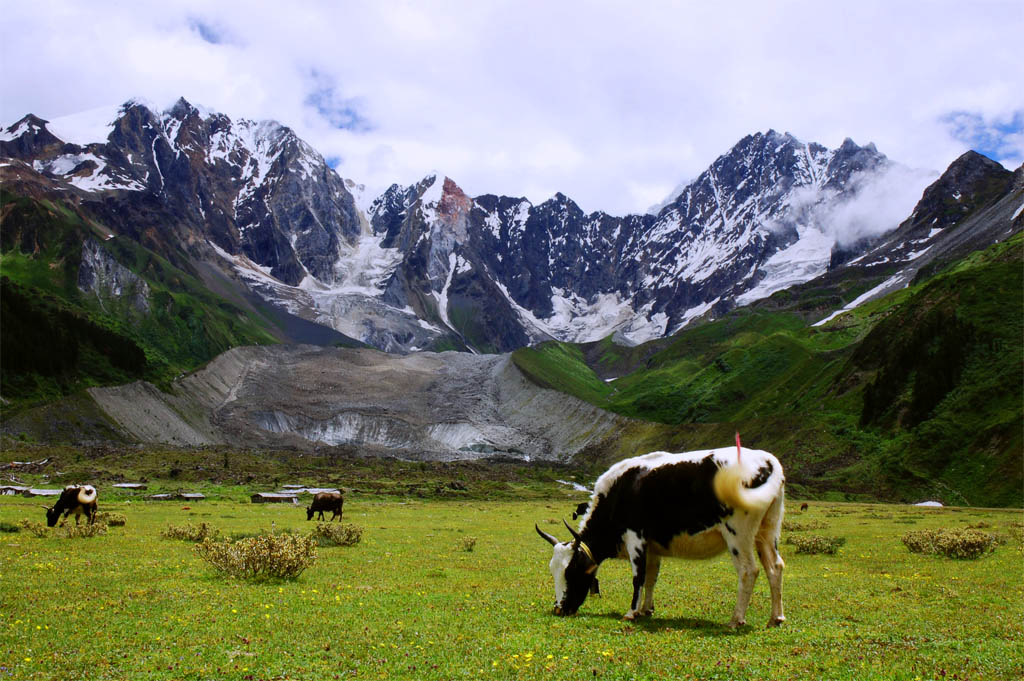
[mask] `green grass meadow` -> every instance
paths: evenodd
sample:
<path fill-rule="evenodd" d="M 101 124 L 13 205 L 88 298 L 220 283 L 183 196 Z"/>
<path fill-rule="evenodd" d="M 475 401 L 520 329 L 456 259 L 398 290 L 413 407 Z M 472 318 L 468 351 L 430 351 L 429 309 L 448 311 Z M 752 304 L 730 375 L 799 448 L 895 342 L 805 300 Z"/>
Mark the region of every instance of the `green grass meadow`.
<path fill-rule="evenodd" d="M 819 527 L 814 533 L 847 538 L 837 556 L 799 555 L 784 543 L 786 623 L 779 629 L 764 629 L 769 611 L 767 581 L 760 576 L 744 629 L 727 629 L 736 593 L 734 570 L 726 556 L 708 561 L 666 560 L 659 583 L 654 617 L 634 624 L 620 620 L 632 592 L 627 563 L 608 560 L 600 570 L 602 597 L 590 597 L 576 617 L 561 619 L 550 614 L 554 591 L 547 568 L 551 548 L 532 531 L 534 522 L 560 537 L 566 534 L 560 520 L 572 510 L 567 502 L 365 501 L 356 496 L 347 501 L 344 520 L 364 527 L 363 542 L 351 547 L 320 548 L 316 563 L 295 581 L 253 584 L 224 578 L 193 554 L 192 544 L 160 537 L 167 525 L 207 522 L 227 533 L 311 528 L 301 507 L 210 500 L 183 506 L 181 502 L 101 502 L 101 510 L 124 513 L 128 524 L 95 538 L 37 538 L 26 531 L 0 533 L 0 679 L 451 679 L 456 678 L 649 679 L 1018 679 L 1024 677 L 1024 562 L 1020 542 L 1021 511 L 817 503 L 801 514 L 791 499 L 788 521 Z M 974 562 L 911 554 L 899 540 L 906 531 L 933 527 L 963 527 L 982 522 L 1009 541 Z M 0 523 L 44 519 L 39 500 L 0 496 Z M 473 551 L 465 551 L 466 537 L 477 538 Z"/>

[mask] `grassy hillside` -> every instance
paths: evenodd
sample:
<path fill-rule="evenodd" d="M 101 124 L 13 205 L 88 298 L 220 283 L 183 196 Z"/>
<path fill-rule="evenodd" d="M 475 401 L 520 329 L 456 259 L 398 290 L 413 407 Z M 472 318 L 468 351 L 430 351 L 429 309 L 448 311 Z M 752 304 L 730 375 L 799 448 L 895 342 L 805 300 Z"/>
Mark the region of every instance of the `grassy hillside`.
<path fill-rule="evenodd" d="M 933 496 L 953 504 L 1020 505 L 1022 501 L 1022 317 L 1024 240 L 1021 235 L 975 254 L 927 280 L 846 313 L 823 327 L 809 327 L 800 313 L 783 310 L 777 300 L 747 308 L 645 348 L 621 350 L 609 344 L 584 348 L 553 342 L 514 353 L 516 364 L 539 384 L 566 392 L 611 411 L 664 426 L 636 424 L 615 450 L 590 453 L 598 460 L 627 456 L 630 443 L 643 448 L 717 446 L 730 441 L 732 428 L 740 429 L 747 443 L 781 453 L 791 483 L 813 495 L 841 489 L 849 496 L 914 501 Z M 623 370 L 623 357 L 633 358 L 633 369 L 607 384 L 598 377 L 616 364 Z"/>
<path fill-rule="evenodd" d="M 128 239 L 105 239 L 106 231 L 65 205 L 23 197 L 4 191 L 0 197 L 3 207 L 0 234 L 0 270 L 3 276 L 3 356 L 0 394 L 15 405 L 53 399 L 88 386 L 121 383 L 142 377 L 161 384 L 206 362 L 232 346 L 275 341 L 269 322 L 248 314 L 209 291 L 201 281 Z M 83 240 L 94 238 L 111 257 L 143 279 L 149 294 L 144 308 L 134 304 L 131 296 L 99 296 L 78 289 Z"/>

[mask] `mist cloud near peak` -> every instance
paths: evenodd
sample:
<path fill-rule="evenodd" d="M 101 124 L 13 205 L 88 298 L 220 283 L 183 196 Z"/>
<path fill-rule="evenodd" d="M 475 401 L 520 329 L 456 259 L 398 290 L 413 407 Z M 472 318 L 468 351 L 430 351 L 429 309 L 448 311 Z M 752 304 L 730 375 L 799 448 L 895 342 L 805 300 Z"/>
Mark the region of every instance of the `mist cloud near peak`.
<path fill-rule="evenodd" d="M 839 198 L 836 191 L 814 187 L 800 188 L 794 192 L 790 202 L 790 214 L 796 224 L 815 228 L 834 240 L 837 246 L 845 247 L 864 239 L 873 238 L 894 229 L 911 214 L 926 187 L 939 176 L 935 171 L 909 168 L 899 164 L 891 164 L 879 171 L 859 173 L 851 177 L 845 197 Z M 797 226 L 793 224 L 776 224 L 775 229 Z"/>

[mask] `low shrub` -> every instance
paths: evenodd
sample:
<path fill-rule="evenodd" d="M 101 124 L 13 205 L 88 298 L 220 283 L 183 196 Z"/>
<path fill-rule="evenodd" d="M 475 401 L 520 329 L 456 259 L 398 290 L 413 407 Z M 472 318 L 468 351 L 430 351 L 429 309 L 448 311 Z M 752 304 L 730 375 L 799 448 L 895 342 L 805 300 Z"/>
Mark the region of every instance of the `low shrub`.
<path fill-rule="evenodd" d="M 363 528 L 352 523 L 341 523 L 337 524 L 327 523 L 317 523 L 310 536 L 321 547 L 338 546 L 351 546 L 361 542 Z"/>
<path fill-rule="evenodd" d="M 840 547 L 846 543 L 845 537 L 831 537 L 819 535 L 807 535 L 805 536 L 795 536 L 787 537 L 786 543 L 796 547 L 796 553 L 801 554 L 824 554 L 833 555 L 837 553 Z"/>
<path fill-rule="evenodd" d="M 38 522 L 23 519 L 18 522 L 19 527 L 29 532 L 34 536 L 40 538 L 51 536 L 61 538 L 87 538 L 105 535 L 107 531 L 107 524 L 99 523 L 66 524 L 62 526 L 51 528 Z"/>
<path fill-rule="evenodd" d="M 180 526 L 169 525 L 166 529 L 161 532 L 161 536 L 167 539 L 171 539 L 196 542 L 219 539 L 221 532 L 204 521 L 197 526 L 190 523 Z"/>
<path fill-rule="evenodd" d="M 782 525 L 782 530 L 789 532 L 798 532 L 823 529 L 827 527 L 827 526 L 823 521 L 812 520 L 804 523 L 789 521 L 784 521 Z"/>
<path fill-rule="evenodd" d="M 472 552 L 477 542 L 477 538 L 473 536 L 467 536 L 460 539 L 459 546 L 460 550 L 467 552 Z"/>
<path fill-rule="evenodd" d="M 44 537 L 49 536 L 49 528 L 41 523 L 35 521 L 31 521 L 26 519 L 22 519 L 17 523 L 21 528 L 26 530 L 36 537 Z"/>
<path fill-rule="evenodd" d="M 103 535 L 107 533 L 107 525 L 103 523 L 97 522 L 95 523 L 85 523 L 78 525 L 65 524 L 67 525 L 57 528 L 56 535 L 65 538 L 89 538 Z"/>
<path fill-rule="evenodd" d="M 20 532 L 21 528 L 16 524 L 5 522 L 0 522 L 0 532 L 9 533 L 15 533 Z"/>
<path fill-rule="evenodd" d="M 947 557 L 959 559 L 975 559 L 990 551 L 994 551 L 999 542 L 997 536 L 975 529 L 940 529 L 913 530 L 902 537 L 902 541 L 909 551 L 916 553 L 943 555 Z"/>
<path fill-rule="evenodd" d="M 109 512 L 99 512 L 96 516 L 96 522 L 105 524 L 109 526 L 125 526 L 127 519 L 125 515 L 119 513 Z"/>
<path fill-rule="evenodd" d="M 256 581 L 281 580 L 294 580 L 315 561 L 317 542 L 312 536 L 288 534 L 273 534 L 247 538 L 235 542 L 204 540 L 193 548 L 196 554 L 222 572 L 236 578 Z"/>

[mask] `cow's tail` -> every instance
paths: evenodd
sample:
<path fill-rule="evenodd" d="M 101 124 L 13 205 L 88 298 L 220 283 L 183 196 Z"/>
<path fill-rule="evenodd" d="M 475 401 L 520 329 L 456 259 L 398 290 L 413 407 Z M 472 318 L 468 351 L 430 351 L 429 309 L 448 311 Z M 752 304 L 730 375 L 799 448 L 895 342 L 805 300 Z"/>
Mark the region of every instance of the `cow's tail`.
<path fill-rule="evenodd" d="M 729 464 L 719 469 L 713 481 L 714 492 L 718 499 L 727 506 L 753 512 L 765 511 L 779 495 L 783 485 L 783 475 L 781 466 L 774 457 L 770 457 L 756 470 L 752 470 L 738 461 Z M 767 466 L 767 477 L 763 476 Z"/>
<path fill-rule="evenodd" d="M 79 488 L 77 499 L 80 504 L 87 504 L 96 501 L 97 495 L 96 489 L 92 485 L 87 485 Z"/>

